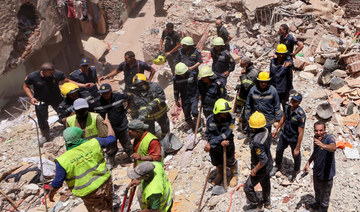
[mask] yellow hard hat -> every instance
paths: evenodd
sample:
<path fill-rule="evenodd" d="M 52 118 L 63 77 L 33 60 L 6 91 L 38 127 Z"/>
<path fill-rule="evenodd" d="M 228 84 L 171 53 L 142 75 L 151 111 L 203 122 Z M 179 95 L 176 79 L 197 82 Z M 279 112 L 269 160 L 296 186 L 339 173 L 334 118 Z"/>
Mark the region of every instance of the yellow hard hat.
<path fill-rule="evenodd" d="M 215 46 L 224 46 L 225 45 L 224 40 L 220 37 L 218 37 L 214 39 L 213 44 Z"/>
<path fill-rule="evenodd" d="M 194 42 L 192 38 L 188 36 L 186 37 L 184 37 L 181 41 L 181 45 L 193 46 L 194 44 Z"/>
<path fill-rule="evenodd" d="M 276 53 L 281 53 L 281 54 L 289 52 L 287 50 L 287 48 L 285 44 L 279 44 L 278 46 L 277 44 Z"/>
<path fill-rule="evenodd" d="M 231 109 L 230 103 L 226 100 L 222 98 L 221 98 L 217 100 L 214 105 L 213 112 L 215 114 L 222 113 L 226 113 L 230 112 L 232 108 Z"/>
<path fill-rule="evenodd" d="M 178 75 L 182 75 L 186 73 L 186 72 L 190 69 L 186 66 L 187 65 L 181 62 L 180 62 L 176 64 L 175 69 L 175 74 Z"/>
<path fill-rule="evenodd" d="M 147 81 L 147 77 L 143 74 L 141 73 L 136 74 L 133 78 L 133 84 L 137 84 L 142 82 L 146 82 Z"/>
<path fill-rule="evenodd" d="M 210 77 L 214 75 L 214 73 L 211 68 L 212 67 L 206 66 L 202 66 L 199 71 L 198 78 Z"/>
<path fill-rule="evenodd" d="M 164 64 L 166 60 L 165 56 L 164 56 L 161 54 L 159 54 L 154 60 L 153 58 L 153 63 L 157 65 L 163 65 Z"/>
<path fill-rule="evenodd" d="M 67 94 L 71 94 L 76 92 L 79 91 L 79 87 L 76 84 L 72 83 L 64 83 L 61 87 L 61 93 L 65 98 Z"/>
<path fill-rule="evenodd" d="M 263 71 L 259 73 L 257 80 L 260 81 L 270 81 L 269 73 L 265 71 Z"/>
<path fill-rule="evenodd" d="M 250 117 L 249 121 L 249 125 L 251 128 L 255 128 L 256 129 L 264 127 L 266 124 L 266 120 L 265 116 L 261 113 L 257 111 L 253 113 Z"/>

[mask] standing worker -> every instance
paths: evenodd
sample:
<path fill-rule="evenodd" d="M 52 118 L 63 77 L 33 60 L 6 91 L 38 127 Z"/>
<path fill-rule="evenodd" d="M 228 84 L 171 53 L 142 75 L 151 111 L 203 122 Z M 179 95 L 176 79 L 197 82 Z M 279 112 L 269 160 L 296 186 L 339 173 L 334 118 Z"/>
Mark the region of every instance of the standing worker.
<path fill-rule="evenodd" d="M 142 73 L 143 75 L 145 70 L 146 70 L 150 72 L 149 81 L 151 81 L 155 73 L 155 69 L 146 63 L 142 61 L 138 60 L 135 59 L 135 53 L 131 51 L 127 51 L 124 56 L 125 61 L 120 64 L 117 69 L 118 70 L 114 70 L 110 73 L 105 76 L 100 77 L 100 81 L 111 77 L 116 75 L 121 72 L 124 72 L 125 90 L 126 91 L 128 92 L 132 86 L 132 82 L 133 78 L 137 73 Z"/>
<path fill-rule="evenodd" d="M 172 190 L 171 185 L 165 172 L 162 163 L 158 162 L 147 162 L 142 163 L 136 167 L 132 170 L 129 170 L 127 174 L 130 179 L 132 179 L 130 187 L 134 187 L 140 184 L 141 185 L 138 191 L 138 199 L 141 206 L 141 212 L 171 212 L 172 207 L 173 203 L 172 196 Z"/>
<path fill-rule="evenodd" d="M 75 112 L 73 106 L 74 101 L 79 98 L 83 98 L 87 100 L 90 106 L 90 103 L 93 103 L 93 98 L 90 92 L 85 90 L 81 92 L 80 93 L 79 88 L 76 84 L 72 83 L 64 83 L 61 87 L 61 93 L 64 98 L 64 99 L 60 104 L 58 108 L 58 111 L 59 121 L 64 124 L 66 123 L 66 118 L 74 114 Z"/>
<path fill-rule="evenodd" d="M 245 116 L 246 120 L 249 120 L 251 114 L 257 111 L 263 114 L 266 118 L 266 126 L 268 130 L 270 134 L 272 126 L 275 122 L 279 122 L 282 116 L 282 112 L 280 108 L 280 103 L 278 95 L 276 90 L 273 86 L 269 84 L 270 79 L 269 77 L 269 73 L 265 71 L 259 73 L 257 80 L 258 81 L 257 85 L 252 87 L 249 92 L 245 106 Z"/>
<path fill-rule="evenodd" d="M 132 153 L 132 148 L 128 134 L 128 130 L 127 123 L 128 125 L 127 114 L 127 108 L 131 107 L 132 100 L 129 95 L 116 92 L 112 92 L 112 89 L 110 85 L 105 83 L 100 86 L 99 90 L 100 96 L 94 104 L 94 110 L 98 113 L 104 118 L 107 113 L 113 129 L 114 129 L 116 138 L 120 143 L 125 153 L 130 157 Z M 114 167 L 116 166 L 116 161 L 115 156 L 118 151 L 117 142 L 106 149 L 106 154 L 111 166 Z M 126 109 L 124 106 L 125 102 L 127 105 Z"/>
<path fill-rule="evenodd" d="M 293 89 L 292 78 L 292 66 L 293 62 L 290 56 L 287 55 L 287 49 L 285 45 L 283 44 L 279 44 L 276 49 L 276 55 L 277 57 L 272 59 L 270 63 L 270 78 L 271 76 L 270 84 L 274 86 L 278 92 L 279 98 L 283 108 L 284 109 L 286 104 L 287 104 L 289 97 L 290 90 Z"/>
<path fill-rule="evenodd" d="M 225 87 L 221 81 L 217 79 L 217 75 L 212 71 L 210 67 L 206 66 L 200 67 L 200 71 L 198 76 L 200 80 L 199 81 L 198 86 L 200 97 L 198 98 L 202 101 L 203 107 L 203 112 L 206 118 L 210 115 L 212 114 L 215 102 L 220 98 L 225 98 L 226 94 L 225 89 Z"/>
<path fill-rule="evenodd" d="M 335 175 L 335 159 L 336 143 L 334 138 L 330 135 L 326 133 L 326 128 L 325 123 L 319 121 L 314 124 L 314 147 L 313 152 L 309 159 L 304 168 L 304 172 L 309 172 L 309 168 L 310 164 L 314 161 L 313 172 L 313 179 L 315 194 L 315 203 L 309 204 L 305 206 L 308 208 L 318 210 L 322 212 L 326 212 L 328 210 L 330 198 L 331 191 L 333 184 L 333 179 Z"/>
<path fill-rule="evenodd" d="M 165 101 L 166 101 L 165 92 L 158 83 L 148 82 L 146 76 L 143 74 L 136 74 L 133 79 L 134 88 L 132 91 L 134 95 L 134 106 L 132 111 L 137 111 L 138 114 L 132 115 L 136 118 L 144 121 L 144 123 L 149 125 L 149 132 L 155 134 L 155 121 L 160 125 L 162 133 L 161 136 L 164 137 L 169 132 L 170 128 L 170 123 L 167 114 L 169 108 Z"/>
<path fill-rule="evenodd" d="M 179 49 L 181 45 L 180 42 L 180 36 L 178 32 L 174 31 L 174 24 L 170 22 L 166 24 L 166 28 L 162 33 L 160 41 L 159 50 L 161 52 L 162 52 L 163 45 L 165 40 L 165 44 L 164 47 L 166 60 L 168 63 L 172 73 L 174 77 L 175 73 L 175 61 L 178 49 Z"/>
<path fill-rule="evenodd" d="M 304 133 L 305 122 L 306 120 L 306 115 L 303 109 L 299 106 L 302 100 L 302 96 L 300 93 L 296 93 L 291 96 L 290 104 L 285 106 L 284 112 L 282 117 L 279 123 L 276 127 L 272 135 L 275 139 L 279 130 L 284 127 L 280 136 L 279 141 L 277 145 L 276 152 L 276 157 L 275 159 L 276 165 L 271 172 L 269 176 L 274 176 L 276 172 L 281 169 L 281 165 L 283 157 L 284 150 L 290 145 L 293 158 L 294 162 L 294 169 L 292 173 L 289 177 L 290 181 L 295 180 L 296 176 L 300 169 L 301 161 L 301 155 L 300 148 Z"/>
<path fill-rule="evenodd" d="M 247 121 L 245 117 L 245 113 L 244 108 L 248 94 L 250 90 L 256 83 L 258 72 L 255 68 L 249 57 L 246 56 L 241 59 L 240 64 L 241 68 L 240 84 L 236 86 L 236 90 L 239 92 L 237 97 L 236 98 L 236 111 L 242 114 L 240 114 L 242 122 L 242 130 L 245 136 L 249 133 L 250 129 L 249 129 Z"/>
<path fill-rule="evenodd" d="M 254 189 L 254 187 L 260 182 L 262 189 L 262 194 L 264 207 L 271 210 L 271 202 L 270 195 L 271 189 L 270 178 L 269 174 L 272 169 L 273 163 L 269 144 L 271 139 L 271 135 L 267 128 L 265 128 L 266 124 L 266 120 L 264 115 L 257 111 L 252 114 L 249 121 L 249 125 L 252 131 L 250 135 L 251 139 L 249 147 L 251 151 L 251 170 L 250 175 L 246 182 L 244 186 L 244 191 L 246 195 L 247 199 L 250 203 L 246 206 L 246 210 L 255 209 L 261 206 L 261 205 Z"/>
<path fill-rule="evenodd" d="M 225 44 L 222 38 L 218 37 L 214 39 L 213 43 L 214 47 L 210 50 L 212 59 L 213 59 L 212 68 L 213 72 L 216 73 L 219 78 L 220 81 L 226 86 L 228 76 L 229 76 L 230 72 L 234 71 L 235 67 L 235 62 L 229 51 L 224 48 Z"/>
<path fill-rule="evenodd" d="M 106 127 L 103 123 L 103 119 L 99 114 L 91 112 L 89 112 L 89 107 L 88 103 L 85 99 L 81 98 L 78 98 L 78 99 L 74 101 L 73 107 L 75 111 L 75 114 L 66 118 L 66 127 L 78 127 L 84 131 L 83 136 L 84 139 L 88 139 L 96 137 L 106 137 L 107 134 Z"/>
<path fill-rule="evenodd" d="M 222 20 L 220 19 L 216 19 L 215 25 L 216 25 L 217 32 L 217 36 L 222 38 L 225 44 L 225 50 L 226 48 L 229 52 L 230 51 L 230 47 L 229 43 L 232 38 L 227 30 L 223 24 Z"/>
<path fill-rule="evenodd" d="M 131 139 L 134 139 L 133 146 L 133 153 L 131 156 L 135 161 L 134 160 L 136 166 L 137 165 L 145 161 L 162 161 L 161 149 L 161 145 L 157 137 L 150 132 L 147 131 L 149 125 L 143 123 L 142 121 L 136 119 L 131 121 L 128 125 L 129 129 L 129 135 Z"/>
<path fill-rule="evenodd" d="M 290 34 L 289 33 L 289 28 L 287 24 L 282 24 L 279 29 L 279 33 L 280 37 L 279 39 L 281 44 L 285 44 L 287 48 L 288 52 L 288 56 L 289 55 L 293 58 L 295 58 L 297 53 L 299 53 L 304 47 L 303 43 L 299 41 Z M 296 45 L 298 46 L 294 52 L 294 46 Z"/>
<path fill-rule="evenodd" d="M 187 66 L 181 62 L 175 66 L 175 72 L 176 76 L 173 78 L 174 84 L 174 97 L 176 105 L 180 107 L 179 95 L 181 100 L 181 104 L 185 118 L 185 121 L 195 133 L 196 124 L 199 111 L 198 110 L 198 102 L 199 98 L 198 85 L 197 74 L 194 72 L 189 70 Z M 193 117 L 192 119 L 191 114 Z"/>
<path fill-rule="evenodd" d="M 50 104 L 57 113 L 58 111 L 58 107 L 63 99 L 59 87 L 59 83 L 71 82 L 75 84 L 80 87 L 87 87 L 92 85 L 90 84 L 84 84 L 75 82 L 66 78 L 63 72 L 56 69 L 52 63 L 45 63 L 41 65 L 41 69 L 31 73 L 26 76 L 23 86 L 24 93 L 29 97 L 31 105 L 35 105 L 35 110 L 38 121 L 39 127 L 42 135 L 47 142 L 50 138 L 49 125 L 47 120 L 48 118 L 48 107 Z M 33 85 L 34 95 L 32 94 L 31 89 L 31 85 Z"/>
<path fill-rule="evenodd" d="M 56 174 L 54 179 L 51 184 L 50 189 L 49 198 L 51 202 L 54 202 L 54 196 L 58 190 L 62 187 L 63 182 L 66 181 L 68 187 L 75 196 L 80 197 L 84 202 L 85 206 L 89 212 L 94 212 L 98 211 L 109 212 L 113 212 L 113 186 L 110 171 L 107 169 L 102 152 L 102 148 L 105 148 L 111 144 L 116 143 L 115 134 L 111 127 L 110 121 L 106 118 L 103 122 L 107 127 L 108 135 L 106 138 L 95 138 L 88 140 L 82 138 L 83 131 L 77 127 L 71 127 L 64 130 L 63 135 L 65 140 L 66 152 L 60 156 L 55 160 L 56 164 Z"/>
<path fill-rule="evenodd" d="M 176 64 L 180 62 L 184 63 L 189 69 L 191 71 L 193 71 L 198 74 L 199 72 L 198 68 L 201 63 L 203 62 L 201 53 L 195 46 L 193 39 L 190 37 L 184 37 L 181 41 L 182 46 L 178 51 L 176 58 Z"/>
<path fill-rule="evenodd" d="M 80 68 L 72 72 L 69 77 L 72 80 L 76 82 L 85 84 L 88 83 L 92 86 L 88 88 L 81 88 L 80 91 L 84 90 L 89 91 L 94 98 L 98 96 L 99 96 L 98 89 L 96 85 L 97 82 L 98 84 L 98 79 L 96 69 L 94 66 L 90 66 L 90 60 L 87 58 L 83 58 L 80 62 Z"/>
<path fill-rule="evenodd" d="M 223 179 L 223 152 L 224 152 L 223 148 L 226 147 L 226 166 L 230 168 L 232 177 L 230 181 L 230 187 L 234 187 L 237 185 L 238 167 L 237 161 L 235 158 L 235 149 L 233 129 L 234 128 L 235 120 L 234 116 L 230 113 L 231 109 L 230 103 L 224 99 L 220 99 L 216 101 L 213 111 L 213 114 L 208 117 L 206 125 L 206 135 L 208 138 L 208 143 L 205 147 L 205 151 L 210 151 L 211 161 L 212 165 L 216 166 L 217 174 L 212 184 L 219 185 Z"/>

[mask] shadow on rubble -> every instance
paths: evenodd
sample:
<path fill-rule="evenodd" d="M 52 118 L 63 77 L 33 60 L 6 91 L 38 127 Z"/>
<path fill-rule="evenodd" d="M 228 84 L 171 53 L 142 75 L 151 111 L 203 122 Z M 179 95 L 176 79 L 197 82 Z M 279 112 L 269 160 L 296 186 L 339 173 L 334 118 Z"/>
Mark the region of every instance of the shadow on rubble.
<path fill-rule="evenodd" d="M 302 196 L 301 197 L 300 201 L 296 204 L 296 209 L 299 209 L 305 205 L 310 204 L 316 201 L 315 200 L 315 199 L 313 195 L 309 194 L 306 194 Z"/>

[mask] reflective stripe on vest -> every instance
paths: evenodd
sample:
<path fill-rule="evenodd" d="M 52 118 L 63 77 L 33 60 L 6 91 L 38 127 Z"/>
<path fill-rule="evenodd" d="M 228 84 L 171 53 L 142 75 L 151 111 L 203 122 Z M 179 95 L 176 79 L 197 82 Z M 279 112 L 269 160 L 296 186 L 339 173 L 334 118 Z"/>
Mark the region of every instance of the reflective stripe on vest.
<path fill-rule="evenodd" d="M 151 141 L 159 139 L 156 136 L 149 132 L 146 132 L 146 134 L 141 141 L 138 148 L 137 153 L 141 156 L 149 156 L 149 146 L 151 142 Z M 137 165 L 145 161 L 137 160 Z"/>
<path fill-rule="evenodd" d="M 101 147 L 97 139 L 94 138 L 66 152 L 55 160 L 65 169 L 66 173 L 66 182 L 69 188 L 75 196 L 82 197 L 87 195 L 97 189 L 107 181 L 110 176 L 110 173 L 106 166 L 106 163 L 103 156 Z"/>
<path fill-rule="evenodd" d="M 169 181 L 161 163 L 157 162 L 151 162 L 155 165 L 154 172 L 154 176 L 151 182 L 144 187 L 144 181 L 143 179 L 141 184 L 142 194 L 142 201 L 141 206 L 143 210 L 147 208 L 152 204 L 148 202 L 148 198 L 153 194 L 160 194 L 162 195 L 160 201 L 160 206 L 159 210 L 162 212 L 167 212 L 171 205 L 172 201 L 172 190 L 171 185 Z"/>
<path fill-rule="evenodd" d="M 87 139 L 92 138 L 98 136 L 98 132 L 96 122 L 97 116 L 100 114 L 89 112 L 89 114 L 87 118 L 85 131 L 84 138 Z M 72 115 L 66 119 L 66 121 L 69 127 L 75 127 L 76 117 L 76 115 Z"/>
<path fill-rule="evenodd" d="M 163 116 L 163 115 L 167 113 L 168 110 L 169 112 L 169 108 L 168 105 L 165 105 L 164 107 L 159 110 L 159 111 L 155 113 L 149 114 L 146 116 L 145 120 L 156 120 Z"/>

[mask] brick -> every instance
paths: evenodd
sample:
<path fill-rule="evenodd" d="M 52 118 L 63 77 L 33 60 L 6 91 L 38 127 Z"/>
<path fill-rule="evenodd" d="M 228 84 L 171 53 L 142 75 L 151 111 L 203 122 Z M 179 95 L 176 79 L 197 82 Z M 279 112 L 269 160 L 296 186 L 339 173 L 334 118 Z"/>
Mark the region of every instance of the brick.
<path fill-rule="evenodd" d="M 349 53 L 351 54 L 344 55 L 343 58 L 345 64 L 350 64 L 356 62 L 360 60 L 360 53 Z"/>
<path fill-rule="evenodd" d="M 301 70 L 304 70 L 305 67 L 311 64 L 311 62 L 304 59 L 305 58 L 300 57 L 296 57 L 294 61 L 294 67 Z"/>
<path fill-rule="evenodd" d="M 347 64 L 347 69 L 349 73 L 355 73 L 360 71 L 360 61 L 358 61 L 353 63 L 352 63 L 348 65 Z"/>

